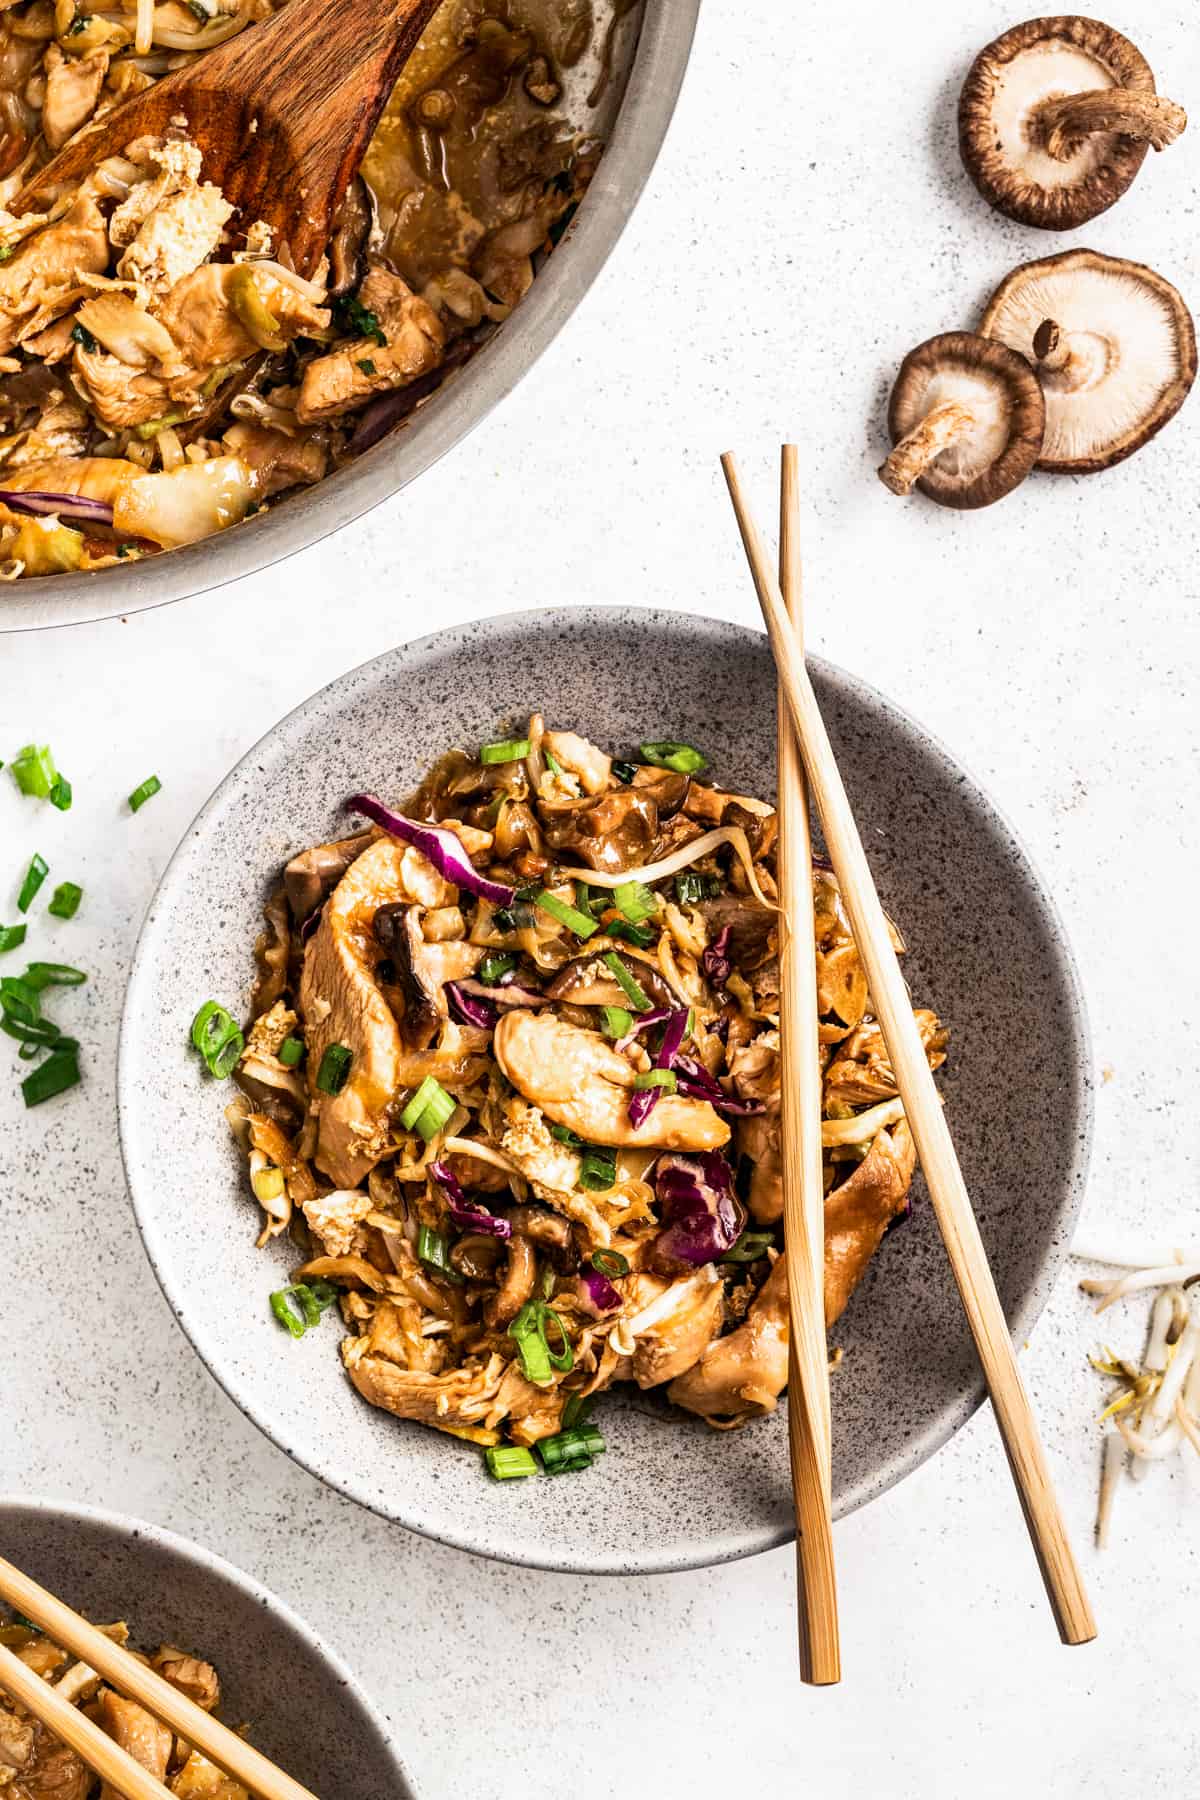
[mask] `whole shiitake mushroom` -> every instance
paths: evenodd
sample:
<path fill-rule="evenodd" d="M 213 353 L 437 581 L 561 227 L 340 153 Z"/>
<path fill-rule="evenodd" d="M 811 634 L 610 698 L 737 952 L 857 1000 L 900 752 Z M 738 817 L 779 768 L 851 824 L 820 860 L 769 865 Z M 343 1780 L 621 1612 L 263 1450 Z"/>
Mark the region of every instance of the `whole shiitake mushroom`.
<path fill-rule="evenodd" d="M 1156 93 L 1154 75 L 1140 51 L 1121 34 L 1097 20 L 1074 15 L 1035 18 L 1010 29 L 980 52 L 967 75 L 959 100 L 959 137 L 962 159 L 975 185 L 992 206 L 1020 223 L 1055 230 L 1074 229 L 1113 205 L 1135 180 L 1150 147 L 1161 151 L 1181 134 L 1188 120 L 1182 107 Z"/>
<path fill-rule="evenodd" d="M 981 508 L 1003 498 L 1024 480 L 1040 454 L 1045 426 L 1045 405 L 1038 379 L 1025 357 L 994 338 L 963 332 L 948 332 L 927 340 L 905 356 L 893 388 L 889 409 L 889 425 L 894 447 L 878 474 L 890 492 L 906 496 L 914 485 L 939 504 L 961 509 Z"/>

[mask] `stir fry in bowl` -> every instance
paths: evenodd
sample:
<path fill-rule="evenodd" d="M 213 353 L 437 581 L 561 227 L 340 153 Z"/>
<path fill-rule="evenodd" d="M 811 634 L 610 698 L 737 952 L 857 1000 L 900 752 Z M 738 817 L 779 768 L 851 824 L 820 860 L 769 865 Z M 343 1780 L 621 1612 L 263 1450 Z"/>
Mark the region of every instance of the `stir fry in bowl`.
<path fill-rule="evenodd" d="M 141 1706 L 118 1693 L 88 1666 L 76 1660 L 41 1631 L 19 1619 L 6 1623 L 0 1618 L 0 1641 L 65 1699 L 82 1710 L 126 1752 L 180 1800 L 248 1800 L 245 1790 Z M 76 1754 L 12 1698 L 0 1694 L 0 1792 L 8 1800 L 107 1800 L 112 1793 Z M 166 1681 L 207 1712 L 216 1712 L 220 1704 L 220 1680 L 213 1665 L 166 1643 L 145 1660 Z M 121 1646 L 130 1643 L 129 1627 L 123 1621 L 99 1628 Z"/>
<path fill-rule="evenodd" d="M 192 1036 L 215 1074 L 234 1072 L 241 1092 L 228 1111 L 264 1215 L 261 1243 L 288 1232 L 301 1249 L 292 1287 L 271 1297 L 279 1318 L 299 1336 L 336 1298 L 347 1329 L 341 1351 L 349 1380 L 370 1404 L 482 1445 L 497 1476 L 547 1470 L 587 1466 L 604 1442 L 586 1415 L 591 1398 L 618 1381 L 664 1390 L 671 1401 L 723 1429 L 772 1411 L 787 1380 L 787 1303 L 781 1236 L 776 812 L 764 801 L 714 786 L 703 753 L 684 743 L 647 743 L 625 760 L 534 715 L 523 735 L 443 757 L 399 813 L 369 794 L 347 800 L 368 827 L 294 855 L 268 905 L 248 1034 L 212 1001 L 198 1015 Z M 827 1322 L 837 1320 L 888 1227 L 906 1211 L 914 1147 L 834 876 L 822 867 L 814 875 L 825 1147 Z M 932 1067 L 943 1062 L 946 1035 L 933 1011 L 915 1012 Z"/>
<path fill-rule="evenodd" d="M 239 218 L 216 186 L 202 179 L 200 154 L 181 121 L 166 138 L 140 138 L 40 211 L 9 211 L 31 176 L 90 123 L 168 71 L 186 64 L 271 12 L 271 0 L 122 0 L 95 12 L 81 0 L 17 0 L 0 17 L 0 578 L 97 568 L 202 539 L 343 466 L 411 414 L 517 305 L 565 228 L 597 164 L 600 142 L 581 122 L 603 95 L 605 54 L 628 6 L 564 0 L 446 0 L 410 61 L 341 210 L 326 258 L 308 281 L 261 222 Z"/>

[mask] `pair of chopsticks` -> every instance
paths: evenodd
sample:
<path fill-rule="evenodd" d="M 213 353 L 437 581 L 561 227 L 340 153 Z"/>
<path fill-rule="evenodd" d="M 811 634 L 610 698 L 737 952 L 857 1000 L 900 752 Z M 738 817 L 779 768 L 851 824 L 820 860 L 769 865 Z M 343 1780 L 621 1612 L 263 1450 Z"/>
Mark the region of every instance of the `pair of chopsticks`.
<path fill-rule="evenodd" d="M 6 1560 L 0 1558 L 0 1597 L 59 1644 L 158 1719 L 261 1800 L 317 1800 L 312 1793 L 131 1654 Z M 9 1647 L 0 1645 L 0 1689 L 12 1696 L 126 1800 L 171 1800 L 170 1791 L 81 1711 L 20 1660 Z"/>
<path fill-rule="evenodd" d="M 830 1520 L 830 1409 L 823 1299 L 823 1191 L 820 1142 L 821 1084 L 818 1049 L 807 777 L 940 1229 L 977 1351 L 1013 1477 L 1061 1639 L 1068 1645 L 1093 1640 L 1097 1629 L 1056 1499 L 1043 1449 L 973 1210 L 862 844 L 805 664 L 801 638 L 796 449 L 786 445 L 783 452 L 779 581 L 771 567 L 730 453 L 721 459 L 778 673 L 781 951 L 781 1142 L 784 1174 L 785 1234 L 790 1312 L 789 1437 L 797 1519 L 801 1671 L 806 1682 L 825 1685 L 841 1678 Z"/>

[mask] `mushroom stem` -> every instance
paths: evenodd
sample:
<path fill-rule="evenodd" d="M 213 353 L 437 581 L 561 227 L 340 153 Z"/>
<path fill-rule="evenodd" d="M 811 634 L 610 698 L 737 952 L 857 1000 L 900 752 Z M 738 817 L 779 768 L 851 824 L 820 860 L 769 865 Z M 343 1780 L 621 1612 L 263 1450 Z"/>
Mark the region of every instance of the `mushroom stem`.
<path fill-rule="evenodd" d="M 1109 362 L 1103 339 L 1088 333 L 1074 334 L 1063 331 L 1055 320 L 1045 319 L 1034 334 L 1032 345 L 1039 377 L 1056 377 L 1053 384 L 1059 391 L 1081 391 L 1093 387 L 1103 377 Z"/>
<path fill-rule="evenodd" d="M 1039 326 L 1033 337 L 1034 354 L 1041 369 L 1052 372 L 1065 369 L 1069 363 L 1071 354 L 1069 342 L 1063 335 L 1057 322 L 1046 318 Z"/>
<path fill-rule="evenodd" d="M 957 401 L 949 401 L 934 408 L 896 445 L 878 472 L 880 479 L 890 492 L 900 496 L 907 495 L 938 456 L 974 427 L 976 422 L 973 414 Z"/>
<path fill-rule="evenodd" d="M 1045 100 L 1036 111 L 1037 132 L 1048 154 L 1060 162 L 1070 160 L 1088 135 L 1096 133 L 1117 133 L 1148 142 L 1155 150 L 1161 150 L 1181 136 L 1188 122 L 1184 108 L 1159 94 L 1117 87 L 1073 94 Z"/>

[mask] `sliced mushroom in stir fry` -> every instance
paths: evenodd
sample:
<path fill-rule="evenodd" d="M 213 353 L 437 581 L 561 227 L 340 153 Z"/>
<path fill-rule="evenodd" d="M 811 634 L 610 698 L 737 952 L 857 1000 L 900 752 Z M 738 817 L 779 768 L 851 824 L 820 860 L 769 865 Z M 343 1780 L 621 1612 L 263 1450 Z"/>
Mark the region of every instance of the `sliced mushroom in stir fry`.
<path fill-rule="evenodd" d="M 293 1287 L 272 1298 L 297 1336 L 336 1298 L 347 1330 L 341 1353 L 352 1384 L 373 1405 L 485 1446 L 493 1474 L 533 1473 L 532 1445 L 547 1469 L 586 1466 L 604 1442 L 582 1414 L 591 1397 L 619 1381 L 655 1388 L 720 1428 L 772 1411 L 786 1382 L 788 1323 L 782 1261 L 775 813 L 767 804 L 702 780 L 706 760 L 688 745 L 648 745 L 625 761 L 535 716 L 517 737 L 443 757 L 400 813 L 370 794 L 348 803 L 371 828 L 295 855 L 267 909 L 255 1002 L 230 1111 L 264 1213 L 263 1240 L 290 1229 L 302 1252 Z M 827 1323 L 839 1318 L 887 1229 L 906 1209 L 915 1151 L 834 876 L 820 868 L 814 878 L 825 1128 Z M 931 1067 L 944 1061 L 946 1033 L 930 1010 L 916 1011 Z"/>
<path fill-rule="evenodd" d="M 141 139 L 99 164 L 78 189 L 45 196 L 46 209 L 15 214 L 11 204 L 54 152 L 123 100 L 271 13 L 273 0 L 120 0 L 98 12 L 81 0 L 17 0 L 0 10 L 0 579 L 100 568 L 201 539 L 322 478 L 378 441 L 426 400 L 518 304 L 584 193 L 600 152 L 562 110 L 560 19 L 570 0 L 452 0 L 436 15 L 398 85 L 313 280 L 302 280 L 264 225 L 238 217 L 216 186 L 202 179 L 200 150 L 183 134 Z"/>

